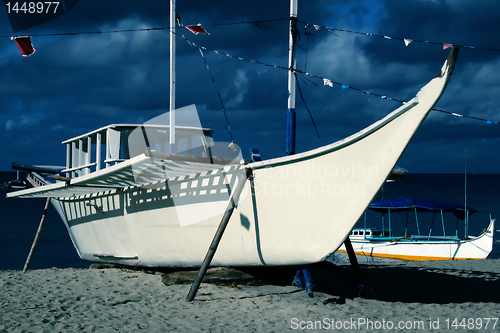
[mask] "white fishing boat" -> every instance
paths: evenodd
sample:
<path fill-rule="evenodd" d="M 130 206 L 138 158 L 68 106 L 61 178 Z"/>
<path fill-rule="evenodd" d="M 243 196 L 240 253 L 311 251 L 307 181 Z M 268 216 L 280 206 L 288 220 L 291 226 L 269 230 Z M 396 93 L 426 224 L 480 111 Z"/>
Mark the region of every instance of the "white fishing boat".
<path fill-rule="evenodd" d="M 392 171 L 387 181 L 388 182 L 392 182 L 400 180 L 402 180 L 406 172 L 407 174 L 408 170 L 398 166 L 395 166 L 395 167 Z"/>
<path fill-rule="evenodd" d="M 56 175 L 54 184 L 42 176 L 43 172 L 32 171 L 28 177 L 34 188 L 8 193 L 8 197 L 30 198 L 35 197 L 49 197 L 66 226 L 76 250 L 81 258 L 89 261 L 148 266 L 200 266 L 219 227 L 226 218 L 227 226 L 211 264 L 216 266 L 300 265 L 323 261 L 338 249 L 390 174 L 416 132 L 444 91 L 454 69 L 458 48 L 454 48 L 438 74 L 417 93 L 415 97 L 370 126 L 340 141 L 310 151 L 257 162 L 244 161 L 235 151 L 229 159 L 218 153 L 210 130 L 195 126 L 179 127 L 172 121 L 167 125 L 153 122 L 138 125 L 120 124 L 107 126 L 65 141 L 67 155 L 64 176 Z M 170 153 L 168 148 L 174 143 L 181 153 Z M 293 77 L 294 57 L 290 56 L 290 76 Z M 292 82 L 289 86 L 291 96 L 295 86 Z M 180 112 L 195 112 L 191 107 Z M 296 17 L 296 4 L 291 16 Z M 289 113 L 295 109 L 291 103 Z"/>
<path fill-rule="evenodd" d="M 470 215 L 483 213 L 470 208 L 459 205 L 447 204 L 431 200 L 398 198 L 393 200 L 375 201 L 369 206 L 370 210 L 380 213 L 383 222 L 381 228 L 354 228 L 349 237 L 355 253 L 364 256 L 409 260 L 415 261 L 438 260 L 484 259 L 492 252 L 495 227 L 495 220 L 489 213 L 489 225 L 479 236 L 468 236 L 468 220 Z M 394 235 L 390 220 L 396 220 L 395 214 L 402 214 L 407 215 L 404 235 Z M 420 231 L 418 213 L 434 213 L 428 235 L 423 235 Z M 451 235 L 446 235 L 445 220 L 445 215 L 452 215 L 457 218 L 455 233 Z M 408 234 L 408 212 L 414 213 L 417 235 Z M 433 235 L 434 217 L 440 215 L 442 232 L 439 236 Z M 465 221 L 465 232 L 460 238 L 458 233 L 459 220 Z M 337 252 L 347 252 L 343 244 Z M 385 228 L 387 222 L 388 229 Z"/>

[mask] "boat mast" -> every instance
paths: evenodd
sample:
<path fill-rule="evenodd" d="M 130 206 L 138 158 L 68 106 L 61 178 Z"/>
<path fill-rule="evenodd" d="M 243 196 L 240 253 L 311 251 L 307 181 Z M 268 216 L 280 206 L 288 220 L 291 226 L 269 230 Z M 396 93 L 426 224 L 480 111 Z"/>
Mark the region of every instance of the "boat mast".
<path fill-rule="evenodd" d="M 467 239 L 468 237 L 468 218 L 469 216 L 467 208 L 467 148 L 466 146 L 465 153 L 465 169 L 464 188 L 464 198 L 465 204 L 464 202 L 465 208 L 465 234 L 464 238 Z"/>
<path fill-rule="evenodd" d="M 174 32 L 175 24 L 176 9 L 175 4 L 175 0 L 170 0 L 170 103 L 169 107 L 170 123 L 170 147 L 169 151 L 172 155 L 176 153 L 175 140 L 175 79 L 176 81 L 175 72 L 176 74 L 175 68 L 176 64 L 175 63 L 175 42 L 176 36 Z"/>
<path fill-rule="evenodd" d="M 296 61 L 296 48 L 297 26 L 297 0 L 290 0 L 290 16 L 289 39 L 289 60 L 288 83 L 288 90 L 289 94 L 288 99 L 287 126 L 286 155 L 293 155 L 295 152 L 295 138 L 296 122 L 295 105 L 296 83 L 295 71 Z"/>

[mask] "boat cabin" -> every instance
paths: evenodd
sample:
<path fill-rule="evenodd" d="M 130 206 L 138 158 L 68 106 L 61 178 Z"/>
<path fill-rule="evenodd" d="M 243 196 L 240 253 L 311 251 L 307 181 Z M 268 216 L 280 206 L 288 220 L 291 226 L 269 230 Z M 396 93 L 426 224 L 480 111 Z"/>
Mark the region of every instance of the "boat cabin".
<path fill-rule="evenodd" d="M 354 238 L 358 237 L 361 238 L 382 237 L 389 237 L 391 234 L 390 230 L 380 230 L 376 228 L 371 228 L 367 229 L 361 228 L 356 228 L 351 231 L 350 237 L 354 237 Z"/>
<path fill-rule="evenodd" d="M 82 176 L 101 169 L 106 168 L 139 155 L 147 151 L 151 151 L 168 154 L 170 149 L 170 129 L 168 125 L 149 125 L 115 124 L 106 126 L 63 142 L 66 146 L 66 167 L 63 171 L 71 178 Z M 180 126 L 175 126 L 177 155 L 215 158 L 214 143 L 211 129 Z"/>

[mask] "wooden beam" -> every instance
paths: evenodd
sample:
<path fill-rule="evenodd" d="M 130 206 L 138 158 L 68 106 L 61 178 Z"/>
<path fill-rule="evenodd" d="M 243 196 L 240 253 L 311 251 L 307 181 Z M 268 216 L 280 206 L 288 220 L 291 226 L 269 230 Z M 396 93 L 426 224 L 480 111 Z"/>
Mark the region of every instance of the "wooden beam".
<path fill-rule="evenodd" d="M 23 271 L 23 273 L 27 271 L 33 254 L 37 244 L 39 237 L 41 233 L 47 213 L 49 206 L 51 198 L 49 196 L 46 201 L 45 206 L 39 226 L 33 243 L 24 266 Z"/>
<path fill-rule="evenodd" d="M 251 169 L 246 169 L 246 172 L 239 177 L 237 186 L 231 194 L 228 205 L 214 237 L 203 262 L 197 275 L 191 287 L 186 300 L 190 302 L 194 299 L 197 292 L 207 270 L 214 256 L 221 239 L 225 230 L 236 205 L 238 201 L 247 179 L 250 177 Z"/>

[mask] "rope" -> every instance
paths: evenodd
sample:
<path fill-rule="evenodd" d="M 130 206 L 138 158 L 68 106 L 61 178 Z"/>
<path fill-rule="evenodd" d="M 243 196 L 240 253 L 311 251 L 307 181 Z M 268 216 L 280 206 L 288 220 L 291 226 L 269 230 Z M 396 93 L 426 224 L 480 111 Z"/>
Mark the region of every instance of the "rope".
<path fill-rule="evenodd" d="M 406 103 L 404 101 L 394 98 L 376 93 L 366 91 L 359 88 L 354 87 L 343 84 L 339 82 L 334 81 L 324 77 L 300 70 L 294 69 L 295 74 L 299 73 L 305 76 L 311 77 L 323 80 L 326 84 L 328 82 L 331 87 L 334 84 L 339 86 L 343 89 L 349 89 L 357 91 L 368 95 L 372 95 L 378 97 L 382 99 L 391 100 L 402 104 Z M 236 56 L 208 48 L 195 43 L 182 36 L 186 41 L 192 45 L 200 48 L 207 51 L 213 52 L 220 55 L 224 55 L 230 58 L 234 58 L 243 61 L 251 62 L 252 63 L 284 70 L 289 71 L 289 68 L 284 66 L 269 64 Z M 448 111 L 433 108 L 432 111 L 435 111 L 449 114 L 457 118 L 467 118 L 486 122 L 488 124 L 498 124 L 499 122 L 495 121 L 491 121 L 484 118 L 477 117 L 464 115 Z"/>
<path fill-rule="evenodd" d="M 420 40 L 405 38 L 382 35 L 375 34 L 344 29 L 340 29 L 322 26 L 318 25 L 314 25 L 310 23 L 302 21 L 299 21 L 300 23 L 308 25 L 312 25 L 317 30 L 324 29 L 332 33 L 334 31 L 343 32 L 362 35 L 371 37 L 375 37 L 392 40 L 391 39 L 403 41 L 408 44 L 413 42 L 420 43 L 439 45 L 445 45 L 449 43 L 429 41 Z M 494 51 L 500 51 L 500 49 L 467 45 L 451 44 L 454 46 L 462 48 L 483 50 Z"/>
<path fill-rule="evenodd" d="M 222 99 L 215 81 L 210 69 L 203 52 L 200 46 L 198 48 L 202 57 L 204 61 L 209 74 L 211 78 L 217 93 L 226 121 L 228 128 L 229 133 L 231 140 L 232 144 L 234 142 L 229 122 L 225 108 Z"/>
<path fill-rule="evenodd" d="M 319 133 L 316 125 L 311 112 L 307 106 L 304 100 L 299 83 L 298 78 L 297 80 L 297 76 L 294 72 L 295 78 L 296 76 L 296 81 L 299 93 L 299 94 L 304 105 L 309 114 L 313 124 L 316 132 L 318 136 L 318 138 L 320 138 L 320 134 Z"/>
<path fill-rule="evenodd" d="M 185 28 L 185 26 L 181 25 L 180 26 L 168 27 L 157 27 L 151 28 L 131 29 L 115 30 L 103 31 L 97 31 L 75 32 L 56 33 L 34 34 L 29 34 L 30 37 L 60 36 L 68 36 L 90 34 L 106 34 L 110 33 L 133 32 L 149 31 L 168 30 L 172 30 L 181 28 Z M 265 24 L 268 22 L 290 20 L 287 18 L 285 19 L 272 19 L 268 20 L 248 21 L 236 22 L 213 24 L 205 24 L 202 26 L 216 26 L 246 24 L 251 24 L 261 29 L 265 30 L 269 30 L 269 25 Z M 10 38 L 12 35 L 0 35 L 0 37 Z"/>
<path fill-rule="evenodd" d="M 104 31 L 71 32 L 61 33 L 35 34 L 29 35 L 34 37 L 55 36 L 68 36 L 90 34 L 103 34 L 129 32 L 168 30 L 183 28 L 183 26 L 177 27 L 162 27 L 135 29 L 114 30 Z M 444 45 L 446 43 L 417 40 L 411 40 L 399 37 L 394 37 L 342 29 L 313 25 L 316 30 L 323 28 L 330 32 L 337 31 L 358 34 L 373 37 L 377 37 L 387 39 L 391 39 L 440 45 Z M 350 89 L 382 98 L 383 99 L 392 100 L 400 103 L 404 103 L 403 101 L 383 95 L 366 91 L 355 87 L 351 87 L 307 72 L 295 69 L 293 72 L 320 79 L 327 80 L 327 82 L 341 86 L 344 89 Z M 288 71 L 289 68 L 281 66 L 268 64 L 239 57 L 235 57 L 231 55 L 204 47 L 190 41 L 183 36 L 182 37 L 192 45 L 204 50 L 224 55 L 228 57 L 276 68 L 282 69 Z M 290 20 L 287 18 L 285 19 L 277 19 L 253 21 L 247 21 L 226 23 L 214 24 L 206 24 L 203 26 L 215 26 L 243 24 L 252 24 L 259 28 L 266 30 L 270 29 L 264 22 L 281 21 Z M 492 121 L 478 117 L 463 115 L 443 110 L 432 108 L 433 111 L 449 114 L 457 118 L 467 118 L 486 122 L 488 124 L 497 124 L 500 122 Z M 500 49 L 472 46 L 453 44 L 453 46 L 464 48 L 473 49 L 495 51 L 500 51 Z M 312 24 L 302 21 L 296 21 L 306 25 L 306 28 Z M 295 26 L 295 31 L 299 38 L 300 34 Z M 304 32 L 308 38 L 312 34 Z M 229 124 L 224 108 L 223 108 L 226 118 L 229 128 Z M 6 37 L 11 38 L 11 36 L 0 35 L 0 37 Z M 222 105 L 222 100 L 217 89 L 217 91 Z M 230 131 L 231 138 L 232 136 Z"/>

